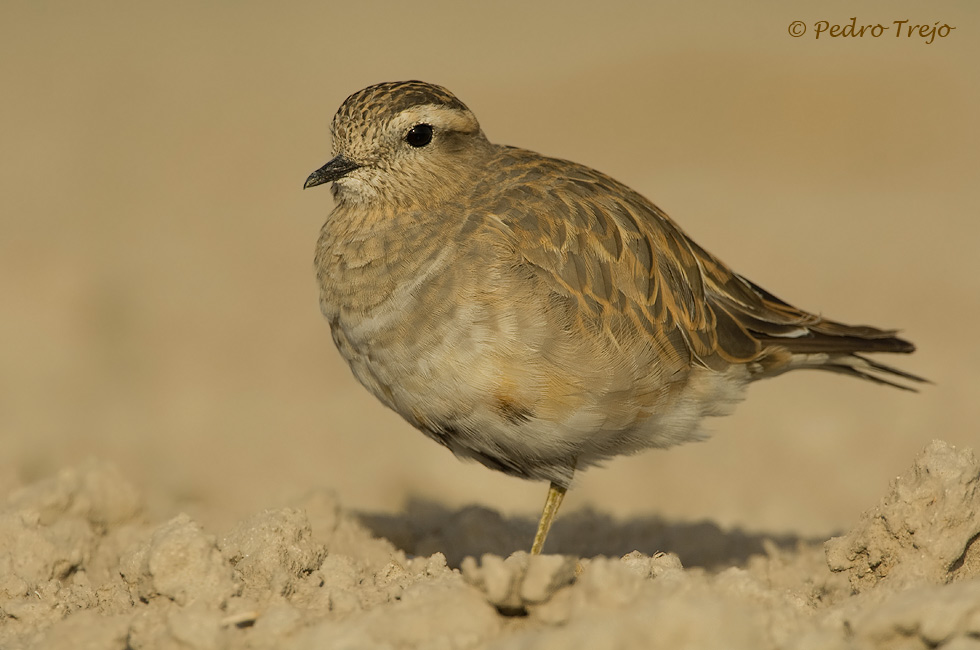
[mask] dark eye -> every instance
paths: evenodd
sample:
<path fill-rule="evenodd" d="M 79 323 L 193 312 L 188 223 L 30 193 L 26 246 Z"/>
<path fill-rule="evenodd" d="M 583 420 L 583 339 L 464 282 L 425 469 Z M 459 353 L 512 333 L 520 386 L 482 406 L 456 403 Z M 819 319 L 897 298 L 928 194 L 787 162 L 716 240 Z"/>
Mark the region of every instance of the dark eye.
<path fill-rule="evenodd" d="M 425 146 L 431 142 L 433 135 L 433 129 L 431 125 L 427 124 L 418 124 L 411 129 L 405 136 L 405 140 L 411 147 L 420 148 Z"/>

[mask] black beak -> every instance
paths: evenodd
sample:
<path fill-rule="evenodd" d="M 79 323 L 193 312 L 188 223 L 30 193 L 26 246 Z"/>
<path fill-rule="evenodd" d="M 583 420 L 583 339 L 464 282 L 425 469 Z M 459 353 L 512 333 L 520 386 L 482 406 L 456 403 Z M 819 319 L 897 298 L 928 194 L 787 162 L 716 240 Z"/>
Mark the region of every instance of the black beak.
<path fill-rule="evenodd" d="M 305 189 L 326 183 L 336 181 L 361 166 L 339 154 L 323 166 L 312 173 L 307 179 L 304 184 Z"/>

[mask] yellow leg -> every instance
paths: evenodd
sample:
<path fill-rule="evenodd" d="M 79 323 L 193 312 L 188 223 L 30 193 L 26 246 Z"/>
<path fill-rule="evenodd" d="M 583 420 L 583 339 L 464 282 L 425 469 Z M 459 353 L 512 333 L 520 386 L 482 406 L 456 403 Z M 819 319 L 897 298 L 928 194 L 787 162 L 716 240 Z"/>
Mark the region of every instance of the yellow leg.
<path fill-rule="evenodd" d="M 540 554 L 548 533 L 567 490 L 553 482 L 550 485 L 546 501 L 530 553 L 534 555 Z"/>

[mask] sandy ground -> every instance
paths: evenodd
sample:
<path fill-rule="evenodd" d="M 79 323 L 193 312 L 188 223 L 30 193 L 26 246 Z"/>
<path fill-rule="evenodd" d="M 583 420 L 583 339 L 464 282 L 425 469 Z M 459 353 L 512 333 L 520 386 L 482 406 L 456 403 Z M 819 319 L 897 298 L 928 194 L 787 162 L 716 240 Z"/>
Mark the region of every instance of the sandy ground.
<path fill-rule="evenodd" d="M 486 10 L 421 0 L 408 9 L 396 3 L 0 3 L 0 494 L 7 494 L 0 548 L 0 647 L 66 647 L 75 638 L 96 647 L 235 646 L 408 647 L 636 645 L 653 638 L 670 647 L 726 642 L 726 647 L 938 644 L 935 629 L 949 630 L 948 643 L 969 647 L 972 556 L 886 539 L 861 517 L 889 488 L 932 438 L 976 449 L 979 401 L 980 242 L 980 5 L 971 0 L 838 2 L 662 3 L 643 8 L 619 3 L 503 3 Z M 901 328 L 920 350 L 893 363 L 936 382 L 915 396 L 837 377 L 801 373 L 754 386 L 734 415 L 711 423 L 712 441 L 620 460 L 577 477 L 547 550 L 575 560 L 546 559 L 526 567 L 524 588 L 504 588 L 518 575 L 545 489 L 457 461 L 378 404 L 356 383 L 334 349 L 317 309 L 312 247 L 331 205 L 328 191 L 300 191 L 304 178 L 329 158 L 328 119 L 347 95 L 371 83 L 408 77 L 445 84 L 474 110 L 490 139 L 589 164 L 628 183 L 658 203 L 706 248 L 767 289 L 802 307 L 842 320 Z M 812 38 L 817 21 L 848 22 L 947 24 L 956 27 L 946 38 Z M 876 555 L 876 567 L 902 566 L 907 592 L 861 579 L 860 557 Z M 852 551 L 837 545 L 828 570 L 821 543 L 848 530 Z M 890 520 L 926 525 L 926 505 Z M 803 38 L 788 35 L 795 19 L 809 26 Z M 904 491 L 888 503 L 921 503 Z M 973 516 L 965 498 L 958 519 Z"/>
<path fill-rule="evenodd" d="M 458 559 L 457 554 L 481 547 L 510 552 L 526 538 L 530 521 L 507 521 L 491 510 L 416 512 L 378 518 L 353 516 L 331 493 L 316 490 L 289 506 L 256 513 L 224 531 L 211 531 L 184 513 L 165 521 L 149 521 L 137 490 L 112 466 L 92 461 L 11 493 L 0 515 L 0 647 L 65 649 L 214 648 L 687 648 L 979 648 L 980 632 L 980 465 L 972 451 L 934 440 L 853 529 L 826 542 L 750 536 L 709 526 L 685 527 L 657 521 L 623 528 L 599 513 L 577 514 L 554 531 L 558 544 L 576 555 L 486 554 Z M 664 549 L 649 555 L 638 550 L 613 558 L 595 553 L 632 546 Z M 373 534 L 385 531 L 397 544 Z M 433 549 L 453 549 L 453 557 Z"/>

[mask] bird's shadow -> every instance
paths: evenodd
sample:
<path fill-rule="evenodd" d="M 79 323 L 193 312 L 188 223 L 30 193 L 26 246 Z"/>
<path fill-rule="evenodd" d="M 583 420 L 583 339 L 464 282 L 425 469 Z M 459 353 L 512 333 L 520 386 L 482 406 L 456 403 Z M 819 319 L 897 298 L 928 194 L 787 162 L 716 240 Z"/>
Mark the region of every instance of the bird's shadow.
<path fill-rule="evenodd" d="M 672 522 L 657 516 L 641 517 L 620 521 L 590 508 L 560 515 L 550 533 L 543 552 L 584 557 L 599 556 L 618 557 L 636 550 L 649 556 L 659 551 L 676 553 L 684 566 L 711 569 L 743 565 L 751 556 L 767 553 L 767 546 L 790 550 L 802 544 L 820 544 L 826 539 L 787 534 L 748 533 L 736 528 L 727 530 L 711 522 Z M 442 551 L 450 567 L 458 567 L 464 557 L 490 553 L 505 557 L 516 551 L 528 549 L 538 522 L 526 517 L 505 517 L 493 510 L 478 506 L 452 509 L 433 501 L 415 498 L 398 514 L 358 513 L 358 519 L 376 536 L 385 538 L 410 555 L 425 556 Z"/>

